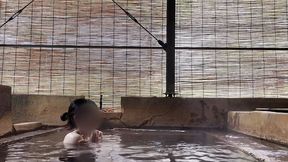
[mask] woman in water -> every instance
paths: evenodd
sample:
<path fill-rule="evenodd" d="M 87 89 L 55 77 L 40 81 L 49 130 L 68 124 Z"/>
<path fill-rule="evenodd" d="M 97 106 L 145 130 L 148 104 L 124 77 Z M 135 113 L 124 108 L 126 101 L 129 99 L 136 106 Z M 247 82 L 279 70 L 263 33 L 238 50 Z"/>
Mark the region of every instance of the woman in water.
<path fill-rule="evenodd" d="M 71 103 L 69 107 L 68 112 L 66 112 L 61 116 L 61 120 L 64 121 L 68 121 L 67 125 L 73 131 L 67 134 L 64 139 L 63 144 L 67 146 L 76 145 L 86 143 L 95 143 L 102 139 L 102 132 L 98 130 L 97 130 L 101 124 L 102 118 L 101 112 L 97 106 L 92 100 L 86 99 L 76 99 Z"/>

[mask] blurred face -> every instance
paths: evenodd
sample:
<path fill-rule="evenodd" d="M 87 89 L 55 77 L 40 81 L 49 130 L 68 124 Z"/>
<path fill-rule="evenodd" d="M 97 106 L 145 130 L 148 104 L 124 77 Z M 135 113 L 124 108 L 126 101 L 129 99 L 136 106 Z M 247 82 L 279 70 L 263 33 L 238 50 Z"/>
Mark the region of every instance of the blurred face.
<path fill-rule="evenodd" d="M 82 107 L 80 107 L 78 111 L 74 117 L 77 128 L 82 130 L 85 131 L 91 131 L 95 129 L 98 129 L 102 121 L 102 114 L 100 110 L 94 105 L 85 105 Z"/>

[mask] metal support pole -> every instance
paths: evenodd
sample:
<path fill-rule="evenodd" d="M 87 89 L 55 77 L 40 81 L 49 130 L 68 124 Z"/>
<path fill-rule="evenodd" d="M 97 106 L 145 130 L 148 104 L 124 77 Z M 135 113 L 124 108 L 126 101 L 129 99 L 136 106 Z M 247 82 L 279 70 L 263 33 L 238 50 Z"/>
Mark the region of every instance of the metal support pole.
<path fill-rule="evenodd" d="M 167 0 L 167 34 L 166 32 L 167 38 L 167 46 L 166 55 L 166 96 L 170 97 L 174 97 L 175 95 L 175 15 L 176 17 L 175 10 L 175 0 Z"/>

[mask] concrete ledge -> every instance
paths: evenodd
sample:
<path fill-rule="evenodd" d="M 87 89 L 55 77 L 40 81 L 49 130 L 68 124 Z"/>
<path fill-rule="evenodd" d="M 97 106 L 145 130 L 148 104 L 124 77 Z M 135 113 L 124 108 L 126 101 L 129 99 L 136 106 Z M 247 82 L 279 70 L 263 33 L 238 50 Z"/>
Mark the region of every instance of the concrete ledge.
<path fill-rule="evenodd" d="M 121 121 L 129 127 L 134 127 L 138 128 L 145 127 L 151 128 L 152 127 L 162 127 L 185 128 L 223 128 L 226 122 L 226 118 L 227 100 L 211 99 L 178 98 L 150 97 L 122 97 L 121 103 L 123 115 Z"/>
<path fill-rule="evenodd" d="M 61 122 L 60 117 L 63 113 L 67 111 L 68 109 L 69 104 L 75 99 L 80 98 L 85 98 L 82 96 L 57 96 L 35 95 L 22 95 L 18 94 L 12 96 L 12 122 L 14 123 L 33 122 L 39 122 L 43 124 L 43 125 L 56 126 L 61 126 L 66 124 L 66 122 Z"/>
<path fill-rule="evenodd" d="M 288 145 L 288 113 L 265 112 L 259 111 L 245 112 L 233 111 L 228 113 L 228 128 L 238 132 L 252 136 L 271 141 L 279 143 Z"/>
<path fill-rule="evenodd" d="M 108 120 L 119 119 L 121 118 L 122 114 L 121 112 L 104 112 L 103 114 L 103 118 Z"/>
<path fill-rule="evenodd" d="M 126 127 L 126 124 L 121 121 L 122 113 L 118 112 L 104 112 L 103 115 L 104 120 L 101 127 L 104 129 L 121 128 Z"/>
<path fill-rule="evenodd" d="M 14 129 L 17 133 L 22 132 L 31 131 L 41 128 L 42 124 L 38 122 L 24 122 L 26 123 L 21 123 L 13 124 L 13 127 Z"/>
<path fill-rule="evenodd" d="M 29 132 L 28 132 L 21 134 L 13 136 L 11 136 L 3 138 L 0 139 L 0 146 L 2 145 L 6 145 L 11 143 L 15 143 L 15 142 L 29 138 L 31 138 L 39 135 L 43 135 L 45 134 L 57 132 L 63 130 L 63 128 L 56 128 L 52 129 L 44 130 L 40 130 Z"/>
<path fill-rule="evenodd" d="M 9 112 L 4 113 L 1 117 L 0 115 L 0 137 L 4 135 L 12 132 L 12 127 L 11 112 L 7 111 Z"/>
<path fill-rule="evenodd" d="M 153 97 L 122 97 L 121 100 L 122 116 L 121 121 L 129 127 L 149 127 L 147 128 L 156 127 L 193 128 L 226 128 L 227 119 L 227 115 L 228 111 L 253 111 L 257 107 L 283 107 L 287 105 L 288 99 L 259 98 L 187 98 L 175 97 L 177 98 Z"/>
<path fill-rule="evenodd" d="M 287 162 L 288 160 L 288 150 L 287 148 L 282 146 L 282 145 L 275 144 L 265 140 L 257 139 L 252 137 L 248 137 L 245 135 L 234 132 L 228 131 L 213 131 L 206 133 L 224 142 L 237 148 L 243 152 L 252 156 L 257 159 L 258 162 Z"/>
<path fill-rule="evenodd" d="M 12 131 L 12 127 L 11 110 L 11 87 L 7 86 L 0 85 L 0 136 L 2 136 Z"/>

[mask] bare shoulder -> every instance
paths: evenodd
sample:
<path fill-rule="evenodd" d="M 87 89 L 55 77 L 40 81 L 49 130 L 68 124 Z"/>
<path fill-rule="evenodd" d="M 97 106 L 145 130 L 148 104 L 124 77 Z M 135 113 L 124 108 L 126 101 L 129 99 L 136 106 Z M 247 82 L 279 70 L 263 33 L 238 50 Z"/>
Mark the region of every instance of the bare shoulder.
<path fill-rule="evenodd" d="M 81 136 L 75 131 L 73 131 L 69 133 L 64 137 L 64 139 L 63 143 L 66 144 L 77 144 L 78 142 L 81 138 Z"/>

